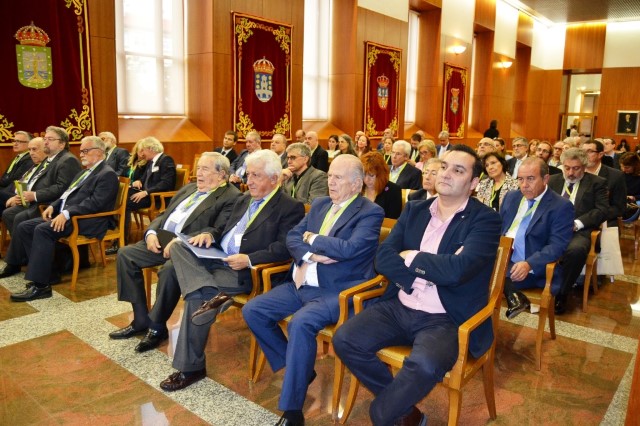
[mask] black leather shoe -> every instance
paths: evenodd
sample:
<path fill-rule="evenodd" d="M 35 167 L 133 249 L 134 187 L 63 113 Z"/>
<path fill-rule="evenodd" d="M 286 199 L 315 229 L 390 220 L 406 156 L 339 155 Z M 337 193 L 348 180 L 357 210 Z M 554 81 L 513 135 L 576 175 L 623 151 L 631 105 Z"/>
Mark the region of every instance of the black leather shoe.
<path fill-rule="evenodd" d="M 150 328 L 147 332 L 145 336 L 135 348 L 135 351 L 139 353 L 145 352 L 156 348 L 165 340 L 168 338 L 168 332 L 166 329 L 161 331 L 155 330 Z"/>
<path fill-rule="evenodd" d="M 105 254 L 108 255 L 115 255 L 118 253 L 119 247 L 118 245 L 113 245 L 105 250 Z"/>
<path fill-rule="evenodd" d="M 554 311 L 556 315 L 560 315 L 566 312 L 566 296 L 563 296 L 560 295 L 556 296 L 555 301 Z"/>
<path fill-rule="evenodd" d="M 506 317 L 509 319 L 513 319 L 522 312 L 530 308 L 530 302 L 526 296 L 522 292 L 516 291 L 508 296 L 507 299 L 508 308 L 506 311 Z"/>
<path fill-rule="evenodd" d="M 20 272 L 21 269 L 20 266 L 9 264 L 7 264 L 4 269 L 0 272 L 0 279 L 2 278 L 6 278 L 14 275 Z"/>
<path fill-rule="evenodd" d="M 301 410 L 293 410 L 291 411 L 285 411 L 275 426 L 304 426 L 305 422 L 304 417 Z"/>
<path fill-rule="evenodd" d="M 52 291 L 49 285 L 42 287 L 37 287 L 34 283 L 34 285 L 28 287 L 23 291 L 19 293 L 15 293 L 10 296 L 11 300 L 15 302 L 24 302 L 39 299 L 49 298 L 52 297 Z"/>
<path fill-rule="evenodd" d="M 427 422 L 426 416 L 422 413 L 414 406 L 410 413 L 398 419 L 394 422 L 394 426 L 426 426 Z"/>
<path fill-rule="evenodd" d="M 174 391 L 183 389 L 200 380 L 204 379 L 206 376 L 206 368 L 198 371 L 185 373 L 179 371 L 172 374 L 166 379 L 161 382 L 160 385 L 161 389 L 168 391 Z"/>
<path fill-rule="evenodd" d="M 233 304 L 233 299 L 223 292 L 221 292 L 208 301 L 204 302 L 200 308 L 192 315 L 191 319 L 192 323 L 199 326 L 215 321 L 217 315 L 227 310 Z"/>
<path fill-rule="evenodd" d="M 127 339 L 137 335 L 145 334 L 148 328 L 135 329 L 131 323 L 127 326 L 113 332 L 109 333 L 109 337 L 112 339 Z"/>

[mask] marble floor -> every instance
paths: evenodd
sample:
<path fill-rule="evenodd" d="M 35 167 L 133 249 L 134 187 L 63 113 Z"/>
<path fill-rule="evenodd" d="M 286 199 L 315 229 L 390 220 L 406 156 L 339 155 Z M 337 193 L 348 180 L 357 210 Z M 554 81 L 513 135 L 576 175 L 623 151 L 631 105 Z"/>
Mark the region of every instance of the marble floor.
<path fill-rule="evenodd" d="M 81 271 L 76 291 L 71 291 L 69 275 L 54 287 L 54 298 L 26 303 L 11 303 L 8 294 L 24 287 L 23 273 L 0 281 L 0 425 L 57 424 L 136 425 L 267 425 L 276 423 L 280 413 L 276 409 L 283 373 L 273 373 L 267 366 L 257 384 L 248 380 L 249 333 L 238 310 L 233 308 L 221 315 L 211 330 L 207 351 L 207 378 L 182 391 L 166 393 L 159 389 L 159 382 L 172 373 L 171 358 L 177 337 L 182 310 L 181 304 L 169 322 L 170 339 L 158 349 L 141 355 L 133 352 L 138 339 L 115 341 L 108 339 L 108 333 L 130 322 L 130 305 L 116 301 L 115 258 L 111 257 L 106 268 L 96 265 Z M 588 313 L 582 313 L 580 294 L 570 297 L 568 313 L 556 318 L 557 340 L 544 336 L 542 371 L 536 371 L 534 365 L 536 315 L 522 314 L 514 321 L 500 320 L 495 372 L 497 420 L 490 421 L 486 407 L 481 379 L 475 377 L 464 389 L 460 425 L 496 424 L 619 425 L 624 423 L 632 372 L 640 331 L 640 263 L 633 260 L 633 242 L 625 237 L 621 242 L 626 274 L 605 283 L 598 294 L 590 297 Z M 319 354 L 316 365 L 318 377 L 310 386 L 304 410 L 308 425 L 327 425 L 333 423 L 330 411 L 333 356 Z M 428 415 L 430 425 L 442 425 L 447 423 L 448 399 L 445 389 L 438 387 L 418 407 Z M 368 409 L 372 394 L 361 388 L 348 425 L 369 425 Z"/>

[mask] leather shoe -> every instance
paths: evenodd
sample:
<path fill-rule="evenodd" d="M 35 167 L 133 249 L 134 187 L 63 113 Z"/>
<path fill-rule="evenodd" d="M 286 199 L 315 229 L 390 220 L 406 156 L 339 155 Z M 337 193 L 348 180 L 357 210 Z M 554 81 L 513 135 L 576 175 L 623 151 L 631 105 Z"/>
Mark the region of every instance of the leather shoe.
<path fill-rule="evenodd" d="M 204 379 L 206 376 L 206 368 L 198 371 L 185 373 L 179 371 L 172 374 L 166 379 L 160 383 L 160 388 L 164 390 L 169 392 L 183 389 L 200 380 Z"/>
<path fill-rule="evenodd" d="M 204 325 L 216 320 L 217 315 L 227 310 L 233 304 L 233 299 L 222 291 L 208 301 L 204 302 L 200 308 L 192 315 L 191 320 L 194 325 Z"/>
<path fill-rule="evenodd" d="M 147 328 L 140 329 L 136 330 L 133 326 L 133 322 L 127 326 L 113 332 L 109 333 L 109 337 L 112 339 L 127 339 L 137 335 L 143 335 L 147 330 Z"/>
<path fill-rule="evenodd" d="M 517 291 L 507 296 L 507 300 L 508 308 L 506 311 L 506 317 L 510 320 L 514 318 L 522 312 L 530 308 L 530 302 L 526 296 L 522 292 Z"/>
<path fill-rule="evenodd" d="M 145 352 L 156 348 L 165 340 L 168 338 L 168 332 L 166 329 L 162 330 L 155 330 L 150 328 L 144 337 L 140 342 L 135 348 L 135 351 L 139 353 Z"/>
<path fill-rule="evenodd" d="M 4 269 L 0 272 L 0 279 L 12 276 L 20 272 L 21 268 L 17 265 L 7 264 Z"/>
<path fill-rule="evenodd" d="M 422 413 L 414 406 L 411 412 L 405 416 L 401 417 L 394 422 L 394 426 L 426 426 L 427 422 L 426 416 Z"/>
<path fill-rule="evenodd" d="M 52 297 L 52 291 L 51 286 L 47 285 L 43 287 L 37 287 L 34 282 L 34 285 L 29 286 L 23 291 L 19 293 L 15 293 L 10 296 L 11 300 L 15 302 L 24 302 L 39 299 L 49 298 Z"/>
<path fill-rule="evenodd" d="M 566 296 L 565 296 L 560 295 L 556 296 L 555 301 L 554 311 L 556 315 L 560 315 L 565 313 L 566 311 Z"/>
<path fill-rule="evenodd" d="M 305 426 L 304 417 L 301 422 L 299 421 L 295 421 L 288 418 L 287 418 L 283 415 L 275 425 L 276 426 Z"/>
<path fill-rule="evenodd" d="M 105 254 L 108 255 L 115 255 L 118 253 L 119 247 L 118 245 L 113 245 L 105 250 Z"/>

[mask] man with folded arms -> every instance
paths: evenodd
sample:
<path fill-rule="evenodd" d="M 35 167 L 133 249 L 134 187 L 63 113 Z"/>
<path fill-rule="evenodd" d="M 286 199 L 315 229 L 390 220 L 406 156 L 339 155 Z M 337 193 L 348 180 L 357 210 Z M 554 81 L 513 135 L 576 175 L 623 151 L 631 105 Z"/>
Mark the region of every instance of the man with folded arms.
<path fill-rule="evenodd" d="M 133 321 L 126 327 L 109 334 L 112 339 L 126 339 L 146 332 L 146 337 L 134 348 L 138 352 L 144 352 L 155 348 L 168 337 L 166 324 L 180 297 L 179 288 L 175 285 L 165 285 L 167 278 L 172 279 L 175 275 L 170 259 L 170 243 L 162 248 L 157 233 L 162 230 L 194 236 L 203 232 L 220 233 L 225 226 L 235 202 L 240 195 L 240 191 L 234 186 L 226 183 L 229 173 L 229 160 L 221 154 L 212 152 L 204 152 L 199 160 L 196 172 L 197 181 L 182 188 L 172 199 L 166 210 L 150 224 L 143 240 L 118 250 L 117 262 L 118 300 L 132 302 L 134 316 Z M 158 273 L 158 282 L 156 292 L 156 301 L 151 312 L 147 310 L 146 298 L 142 268 L 164 265 Z"/>
<path fill-rule="evenodd" d="M 327 177 L 326 173 L 311 166 L 310 161 L 311 152 L 309 147 L 303 143 L 294 143 L 289 146 L 286 151 L 287 155 L 288 168 L 282 170 L 282 182 L 283 190 L 294 198 L 306 204 L 310 204 L 317 197 L 328 195 Z"/>
<path fill-rule="evenodd" d="M 388 278 L 389 284 L 381 300 L 350 319 L 338 329 L 333 340 L 335 351 L 349 369 L 374 395 L 369 411 L 373 425 L 426 425 L 426 417 L 415 407 L 455 364 L 458 354 L 458 327 L 486 305 L 489 293 L 488 289 L 500 235 L 500 216 L 470 195 L 478 183 L 482 168 L 481 161 L 473 149 L 464 145 L 456 145 L 442 157 L 442 170 L 437 174 L 436 187 L 439 196 L 428 200 L 408 202 L 397 223 L 376 253 L 376 270 Z M 396 345 L 412 345 L 412 351 L 395 377 L 376 355 L 379 349 Z M 471 334 L 470 351 L 473 357 L 481 356 L 488 350 L 494 338 L 491 321 L 487 321 Z"/>
<path fill-rule="evenodd" d="M 57 240 L 70 235 L 73 231 L 71 217 L 109 211 L 113 209 L 119 187 L 118 176 L 105 162 L 105 144 L 99 137 L 89 136 L 82 139 L 80 150 L 80 158 L 85 170 L 77 174 L 66 191 L 42 213 L 42 217 L 25 221 L 16 226 L 11 245 L 6 257 L 7 266 L 0 276 L 5 277 L 20 271 L 20 266 L 28 262 L 27 272 L 25 278 L 30 282 L 25 290 L 11 295 L 11 300 L 19 302 L 51 297 L 52 293 L 50 282 L 54 248 Z M 90 238 L 102 238 L 108 229 L 116 226 L 113 216 L 78 220 L 79 233 Z"/>
<path fill-rule="evenodd" d="M 184 311 L 173 361 L 173 366 L 177 371 L 161 382 L 160 387 L 166 391 L 175 391 L 186 387 L 206 376 L 206 362 L 204 352 L 210 329 L 218 314 L 227 309 L 232 303 L 231 295 L 250 292 L 252 288 L 250 266 L 258 264 L 285 261 L 291 257 L 285 244 L 287 233 L 304 217 L 304 206 L 280 190 L 278 183 L 282 169 L 279 157 L 270 150 L 259 150 L 246 157 L 246 171 L 248 191 L 238 199 L 224 229 L 205 231 L 189 240 L 191 244 L 209 247 L 213 244 L 227 255 L 222 259 L 197 258 L 190 249 L 182 244 L 171 245 L 170 253 L 175 274 L 173 280 L 167 280 L 166 285 L 178 286 L 185 300 Z"/>
<path fill-rule="evenodd" d="M 364 169 L 359 159 L 352 155 L 340 155 L 331 163 L 328 174 L 329 196 L 316 199 L 313 203 L 310 212 L 287 236 L 287 246 L 294 259 L 291 279 L 268 292 L 249 301 L 242 311 L 244 318 L 266 356 L 274 372 L 286 367 L 278 408 L 285 412 L 277 425 L 304 425 L 302 410 L 308 385 L 315 377 L 316 337 L 318 332 L 326 326 L 337 322 L 339 315 L 338 295 L 342 291 L 374 277 L 373 259 L 378 243 L 379 234 L 384 212 L 381 207 L 360 195 L 364 177 Z M 288 339 L 278 325 L 278 321 L 294 313 L 288 328 Z"/>
<path fill-rule="evenodd" d="M 508 307 L 506 314 L 507 318 L 511 319 L 530 307 L 530 302 L 520 289 L 533 288 L 544 288 L 546 281 L 546 264 L 560 259 L 573 235 L 574 208 L 571 202 L 548 188 L 547 183 L 549 179 L 549 167 L 544 159 L 537 157 L 529 157 L 524 160 L 518 170 L 519 191 L 511 191 L 506 194 L 500 211 L 502 219 L 502 234 L 514 239 L 512 256 L 505 282 L 504 292 Z M 562 267 L 557 265 L 554 272 L 551 291 L 555 295 L 559 292 L 562 280 Z"/>

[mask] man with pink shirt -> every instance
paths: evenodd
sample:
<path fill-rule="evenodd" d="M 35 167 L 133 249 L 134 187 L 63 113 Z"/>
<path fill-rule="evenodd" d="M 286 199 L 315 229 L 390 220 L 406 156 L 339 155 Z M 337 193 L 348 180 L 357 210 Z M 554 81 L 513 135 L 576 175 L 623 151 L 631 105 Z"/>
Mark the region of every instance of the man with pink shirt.
<path fill-rule="evenodd" d="M 488 286 L 499 241 L 501 222 L 499 215 L 470 196 L 478 183 L 482 167 L 479 157 L 470 147 L 457 145 L 444 155 L 441 170 L 436 177 L 436 188 L 439 196 L 428 200 L 409 202 L 389 236 L 381 245 L 376 256 L 376 270 L 387 277 L 390 283 L 380 301 L 349 320 L 338 330 L 333 340 L 335 351 L 349 369 L 375 396 L 370 407 L 370 415 L 373 425 L 426 425 L 426 417 L 415 407 L 455 364 L 458 353 L 458 326 L 484 307 L 488 300 Z M 396 345 L 412 345 L 412 350 L 395 378 L 375 354 L 379 349 Z M 471 335 L 470 350 L 474 357 L 480 356 L 487 351 L 494 339 L 491 324 L 487 321 Z"/>

